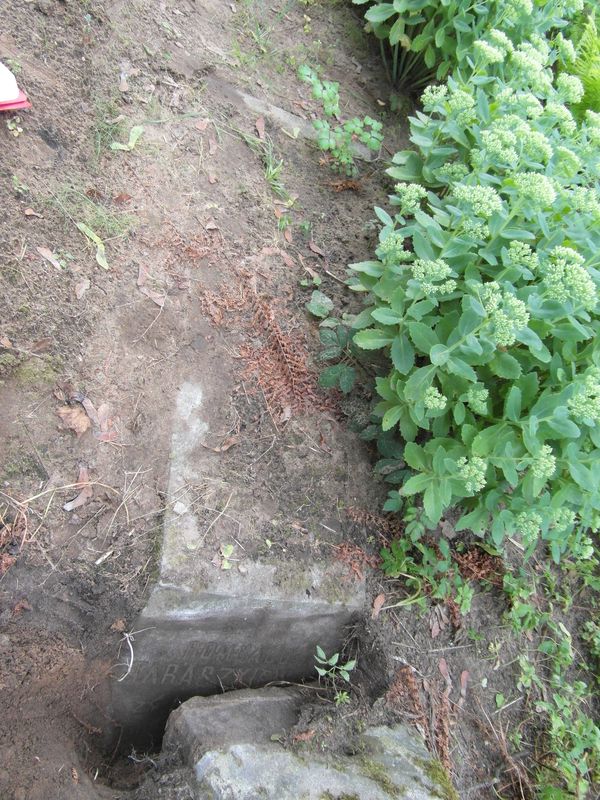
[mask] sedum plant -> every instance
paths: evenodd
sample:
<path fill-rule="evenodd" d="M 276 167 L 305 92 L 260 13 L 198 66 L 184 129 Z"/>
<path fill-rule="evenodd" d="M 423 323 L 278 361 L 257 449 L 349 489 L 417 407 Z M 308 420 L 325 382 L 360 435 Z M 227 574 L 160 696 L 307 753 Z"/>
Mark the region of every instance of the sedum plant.
<path fill-rule="evenodd" d="M 590 112 L 578 128 L 567 105 L 581 100 L 582 86 L 578 78 L 561 73 L 555 81 L 551 69 L 558 51 L 540 38 L 514 47 L 505 42 L 501 63 L 493 54 L 495 76 L 486 71 L 491 56 L 482 45 L 474 59 L 475 75 L 468 83 L 450 79 L 447 86 L 429 87 L 423 95 L 423 109 L 411 122 L 411 139 L 418 149 L 397 154 L 388 173 L 397 183 L 390 199 L 395 215 L 376 209 L 383 224 L 375 260 L 352 265 L 351 288 L 366 294 L 367 307 L 354 321 L 353 343 L 365 350 L 382 349 L 390 358 L 390 372 L 376 380 L 381 401 L 375 408 L 383 431 L 395 430 L 405 443 L 401 457 L 415 473 L 390 500 L 389 508 L 401 508 L 401 497 L 422 494 L 427 519 L 434 526 L 449 506 L 460 504 L 465 511 L 458 526 L 482 534 L 491 527 L 492 542 L 499 547 L 506 536 L 518 537 L 529 555 L 542 536 L 557 562 L 563 553 L 587 547 L 586 530 L 600 525 L 600 350 L 597 344 L 600 224 L 600 115 Z"/>
<path fill-rule="evenodd" d="M 350 287 L 364 296 L 365 307 L 342 336 L 334 327 L 322 333 L 327 359 L 339 362 L 326 370 L 327 384 L 343 386 L 333 369 L 357 369 L 359 352 L 375 371 L 378 402 L 363 438 L 376 440 L 381 457 L 376 470 L 393 486 L 385 510 L 403 512 L 406 534 L 381 553 L 387 575 L 406 578 L 415 603 L 425 583 L 434 597 L 451 595 L 465 612 L 472 601 L 469 586 L 453 569 L 451 551 L 442 529 L 435 545 L 425 537 L 453 505 L 462 512 L 455 529 L 469 529 L 482 538 L 482 548 L 501 555 L 507 537 L 528 558 L 545 546 L 554 560 L 595 591 L 599 588 L 595 536 L 600 528 L 600 115 L 588 106 L 585 83 L 571 69 L 577 52 L 568 36 L 567 19 L 583 9 L 583 2 L 516 0 L 458 5 L 450 0 L 372 4 L 384 23 L 411 12 L 422 13 L 422 33 L 434 13 L 442 25 L 473 15 L 445 50 L 436 31 L 433 42 L 438 65 L 448 59 L 448 85 L 427 87 L 422 97 L 422 110 L 410 121 L 413 149 L 396 154 L 388 173 L 395 184 L 388 209 L 375 209 L 382 226 L 374 259 L 351 265 Z M 547 688 L 536 709 L 546 718 L 544 750 L 536 772 L 538 798 L 593 797 L 599 777 L 600 730 L 588 713 L 589 688 L 573 676 L 576 666 L 569 633 L 554 617 L 551 605 L 541 610 L 533 576 L 522 566 L 504 575 L 504 590 L 510 602 L 506 620 L 517 634 L 540 633 Z M 539 689 L 541 678 L 522 657 L 520 687 L 528 692 Z M 444 21 L 447 9 L 458 13 Z"/>
<path fill-rule="evenodd" d="M 582 3 L 540 2 L 530 20 L 522 19 L 528 3 L 488 4 L 489 18 L 495 8 L 516 42 L 498 28 L 474 27 L 471 48 L 446 86 L 430 86 L 422 96 L 423 108 L 411 122 L 411 140 L 417 149 L 397 154 L 389 174 L 396 182 L 390 201 L 396 213 L 375 209 L 382 226 L 376 260 L 353 265 L 352 289 L 366 293 L 368 306 L 352 325 L 350 349 L 381 350 L 390 360 L 390 373 L 376 380 L 381 401 L 374 410 L 381 423 L 366 430 L 364 438 L 377 438 L 383 455 L 380 471 L 403 488 L 390 494 L 386 510 L 401 510 L 404 496 L 422 495 L 426 520 L 434 527 L 448 507 L 458 504 L 465 510 L 458 527 L 489 535 L 498 549 L 507 535 L 520 539 L 527 557 L 544 538 L 556 563 L 566 552 L 580 564 L 591 547 L 587 531 L 599 528 L 599 481 L 600 367 L 596 345 L 600 201 L 598 196 L 600 115 L 589 111 L 579 127 L 569 109 L 581 102 L 585 87 L 577 77 L 555 69 L 572 61 L 574 47 L 562 32 L 551 29 L 552 40 L 537 34 L 517 42 L 519 30 L 565 28 L 566 20 L 559 15 L 579 11 Z"/>
<path fill-rule="evenodd" d="M 488 31 L 498 31 L 501 37 L 507 37 L 515 44 L 534 34 L 539 36 L 550 30 L 558 30 L 566 24 L 565 17 L 583 8 L 582 0 L 497 0 L 465 2 L 461 0 L 377 0 L 352 0 L 357 5 L 370 4 L 365 14 L 366 28 L 379 40 L 383 60 L 392 83 L 405 91 L 416 92 L 435 79 L 442 80 L 460 64 L 470 59 L 476 42 Z"/>

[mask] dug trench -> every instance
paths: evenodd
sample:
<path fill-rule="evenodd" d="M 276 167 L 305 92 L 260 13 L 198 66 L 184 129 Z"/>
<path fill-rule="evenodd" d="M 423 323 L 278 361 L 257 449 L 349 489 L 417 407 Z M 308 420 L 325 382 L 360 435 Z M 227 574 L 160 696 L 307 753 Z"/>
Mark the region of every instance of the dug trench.
<path fill-rule="evenodd" d="M 224 400 L 210 383 L 184 382 L 177 395 L 159 574 L 146 604 L 130 632 L 124 634 L 122 674 L 113 681 L 111 718 L 118 720 L 123 743 L 147 749 L 157 744 L 169 712 L 186 698 L 244 687 L 255 687 L 278 681 L 298 682 L 314 675 L 314 654 L 318 645 L 330 653 L 341 651 L 346 628 L 356 621 L 365 603 L 364 582 L 348 581 L 342 562 L 315 554 L 311 559 L 287 559 L 265 556 L 252 545 L 261 539 L 259 520 L 247 519 L 237 525 L 230 554 L 222 545 L 209 569 L 201 555 L 210 531 L 200 521 L 195 507 L 196 495 L 189 487 L 214 476 L 205 445 L 212 427 L 209 408 L 222 409 Z M 230 499 L 236 489 L 229 482 L 226 490 Z M 226 517 L 228 505 L 223 504 L 222 517 Z"/>

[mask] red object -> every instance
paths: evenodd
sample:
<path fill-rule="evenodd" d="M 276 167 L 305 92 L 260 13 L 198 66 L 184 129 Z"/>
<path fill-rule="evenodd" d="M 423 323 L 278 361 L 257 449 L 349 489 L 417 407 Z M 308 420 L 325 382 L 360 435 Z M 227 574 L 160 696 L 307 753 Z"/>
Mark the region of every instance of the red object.
<path fill-rule="evenodd" d="M 24 92 L 20 90 L 18 97 L 14 100 L 3 103 L 0 102 L 0 111 L 6 111 L 24 109 L 31 108 L 31 104 L 28 100 Z"/>

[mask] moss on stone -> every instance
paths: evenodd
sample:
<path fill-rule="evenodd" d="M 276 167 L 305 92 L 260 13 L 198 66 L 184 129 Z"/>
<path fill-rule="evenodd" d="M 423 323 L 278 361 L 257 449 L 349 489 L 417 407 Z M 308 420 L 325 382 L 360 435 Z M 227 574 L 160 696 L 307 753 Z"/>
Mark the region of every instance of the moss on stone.
<path fill-rule="evenodd" d="M 387 769 L 379 762 L 362 756 L 360 760 L 360 768 L 362 773 L 368 778 L 374 782 L 385 792 L 391 797 L 396 798 L 402 797 L 405 793 L 405 787 L 401 787 L 394 783 L 388 774 Z"/>
<path fill-rule="evenodd" d="M 328 791 L 324 791 L 320 796 L 319 800 L 361 800 L 360 797 L 356 794 L 343 793 L 339 795 L 334 795 Z"/>
<path fill-rule="evenodd" d="M 350 598 L 350 593 L 344 581 L 340 580 L 339 576 L 325 575 L 317 588 L 319 594 L 329 603 L 346 603 Z"/>
<path fill-rule="evenodd" d="M 16 356 L 10 353 L 4 353 L 0 355 L 0 378 L 5 376 L 13 369 L 17 367 L 21 360 Z"/>
<path fill-rule="evenodd" d="M 434 784 L 434 793 L 442 800 L 461 800 L 446 770 L 440 761 L 436 759 L 416 759 L 418 764 Z"/>
<path fill-rule="evenodd" d="M 303 570 L 294 563 L 288 563 L 284 564 L 279 564 L 275 574 L 275 581 L 278 586 L 291 594 L 303 592 L 311 588 L 311 577 L 309 573 Z"/>
<path fill-rule="evenodd" d="M 52 383 L 58 378 L 58 370 L 60 366 L 58 360 L 53 359 L 45 360 L 33 358 L 20 364 L 15 373 L 15 376 L 20 383 L 32 385 L 43 383 Z"/>

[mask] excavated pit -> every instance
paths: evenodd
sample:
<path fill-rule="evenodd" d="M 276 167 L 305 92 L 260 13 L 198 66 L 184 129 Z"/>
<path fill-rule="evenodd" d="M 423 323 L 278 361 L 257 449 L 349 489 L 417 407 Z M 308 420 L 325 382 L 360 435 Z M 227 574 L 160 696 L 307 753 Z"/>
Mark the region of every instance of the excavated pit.
<path fill-rule="evenodd" d="M 346 568 L 338 561 L 321 557 L 299 563 L 289 559 L 284 563 L 257 555 L 249 556 L 250 548 L 246 548 L 243 569 L 220 569 L 211 562 L 212 553 L 204 547 L 204 536 L 195 511 L 190 486 L 202 480 L 204 468 L 202 443 L 211 430 L 208 410 L 214 402 L 209 388 L 192 381 L 184 383 L 178 391 L 172 437 L 171 464 L 159 576 L 147 603 L 135 623 L 128 641 L 122 644 L 118 661 L 122 665 L 112 681 L 111 717 L 120 731 L 119 748 L 153 749 L 159 745 L 169 712 L 194 695 L 206 696 L 233 689 L 260 687 L 275 681 L 300 681 L 314 676 L 314 656 L 317 644 L 330 654 L 341 650 L 348 626 L 355 621 L 364 605 L 364 582 L 348 580 Z M 250 526 L 240 534 L 246 542 L 251 542 L 255 533 Z"/>

